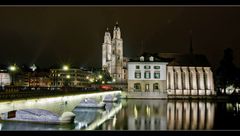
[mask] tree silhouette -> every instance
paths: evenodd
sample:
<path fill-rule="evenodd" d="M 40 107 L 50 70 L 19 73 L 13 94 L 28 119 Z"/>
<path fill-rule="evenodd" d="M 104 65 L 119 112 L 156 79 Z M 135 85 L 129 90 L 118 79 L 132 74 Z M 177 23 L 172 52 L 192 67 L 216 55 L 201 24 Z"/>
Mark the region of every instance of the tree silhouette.
<path fill-rule="evenodd" d="M 216 78 L 215 76 L 217 90 L 222 89 L 224 89 L 224 93 L 226 93 L 226 87 L 230 85 L 238 86 L 237 82 L 239 77 L 238 76 L 239 72 L 238 68 L 234 65 L 233 60 L 233 50 L 230 48 L 228 48 L 224 50 L 224 56 L 222 60 L 221 59 L 219 67 L 216 70 Z"/>

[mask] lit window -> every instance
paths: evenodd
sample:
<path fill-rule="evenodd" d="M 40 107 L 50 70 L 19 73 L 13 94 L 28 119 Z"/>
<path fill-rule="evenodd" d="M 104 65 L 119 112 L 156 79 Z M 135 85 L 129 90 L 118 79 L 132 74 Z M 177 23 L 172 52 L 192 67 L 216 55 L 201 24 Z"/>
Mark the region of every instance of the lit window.
<path fill-rule="evenodd" d="M 137 64 L 136 69 L 140 69 L 140 66 L 138 65 Z"/>
<path fill-rule="evenodd" d="M 148 65 L 147 65 L 143 67 L 145 68 L 143 69 L 150 69 L 152 67 Z"/>
<path fill-rule="evenodd" d="M 160 79 L 160 72 L 154 72 L 154 78 L 156 79 Z"/>
<path fill-rule="evenodd" d="M 141 72 L 135 72 L 135 78 L 140 79 L 141 77 Z"/>
<path fill-rule="evenodd" d="M 144 78 L 149 79 L 151 78 L 151 75 L 149 71 L 146 71 L 144 74 Z"/>
<path fill-rule="evenodd" d="M 154 66 L 154 69 L 160 69 L 160 66 Z"/>

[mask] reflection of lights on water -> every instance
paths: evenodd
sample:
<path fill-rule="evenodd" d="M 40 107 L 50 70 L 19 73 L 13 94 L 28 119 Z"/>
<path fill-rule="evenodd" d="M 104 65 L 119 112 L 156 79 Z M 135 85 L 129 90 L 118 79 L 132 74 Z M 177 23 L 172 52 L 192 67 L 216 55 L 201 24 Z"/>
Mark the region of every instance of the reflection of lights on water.
<path fill-rule="evenodd" d="M 146 110 L 147 116 L 150 116 L 150 107 L 148 106 L 147 105 Z"/>
<path fill-rule="evenodd" d="M 227 110 L 229 111 L 233 110 L 233 105 L 231 103 L 227 103 L 226 106 Z"/>
<path fill-rule="evenodd" d="M 138 116 L 138 112 L 135 104 L 134 107 L 134 114 L 135 120 Z"/>
<path fill-rule="evenodd" d="M 0 130 L 2 130 L 2 124 L 0 122 Z"/>
<path fill-rule="evenodd" d="M 116 119 L 117 121 L 116 114 L 113 119 L 113 123 L 112 124 L 115 129 L 116 123 Z"/>
<path fill-rule="evenodd" d="M 227 111 L 234 111 L 238 112 L 240 109 L 240 104 L 238 103 L 233 104 L 231 103 L 227 103 L 226 105 Z"/>
<path fill-rule="evenodd" d="M 75 129 L 79 130 L 83 128 L 85 128 L 89 125 L 85 122 L 74 122 L 77 124 L 75 128 Z"/>

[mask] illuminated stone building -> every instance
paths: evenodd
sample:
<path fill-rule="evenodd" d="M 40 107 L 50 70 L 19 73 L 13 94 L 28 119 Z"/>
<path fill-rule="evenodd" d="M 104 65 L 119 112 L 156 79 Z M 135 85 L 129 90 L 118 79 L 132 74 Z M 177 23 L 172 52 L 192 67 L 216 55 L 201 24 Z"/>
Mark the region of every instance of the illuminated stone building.
<path fill-rule="evenodd" d="M 86 77 L 90 75 L 92 75 L 93 74 L 89 71 L 78 68 L 71 68 L 67 70 L 61 69 L 50 69 L 50 77 L 52 82 L 51 85 L 53 87 L 61 87 L 65 86 L 76 87 L 85 87 L 89 86 L 89 81 Z"/>
<path fill-rule="evenodd" d="M 11 81 L 11 77 L 9 73 L 8 74 L 7 70 L 0 70 L 0 85 L 3 86 L 10 85 Z"/>
<path fill-rule="evenodd" d="M 179 96 L 198 96 L 215 95 L 214 87 L 213 74 L 210 66 L 207 59 L 204 55 L 192 54 L 171 54 L 167 53 L 151 54 L 146 53 L 136 59 L 133 59 L 128 62 L 128 97 L 131 98 L 141 97 L 148 98 L 163 98 Z"/>
<path fill-rule="evenodd" d="M 104 41 L 102 45 L 102 69 L 108 71 L 113 79 L 115 79 L 117 83 L 125 83 L 127 80 L 127 68 L 126 70 L 127 64 L 127 58 L 125 57 L 123 57 L 123 40 L 121 36 L 121 32 L 118 23 L 116 23 L 116 24 L 114 27 L 113 34 L 113 38 L 111 38 L 111 34 L 108 29 L 107 27 L 107 31 L 105 33 L 104 37 Z"/>

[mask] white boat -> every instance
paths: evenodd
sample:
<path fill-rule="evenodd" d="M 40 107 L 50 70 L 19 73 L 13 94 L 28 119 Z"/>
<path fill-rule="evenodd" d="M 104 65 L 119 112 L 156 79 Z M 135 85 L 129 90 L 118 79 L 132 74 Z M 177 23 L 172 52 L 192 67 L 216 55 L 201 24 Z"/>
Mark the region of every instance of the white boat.
<path fill-rule="evenodd" d="M 76 107 L 81 108 L 104 108 L 105 107 L 105 103 L 103 102 L 101 102 L 99 103 L 92 99 L 85 99 L 84 101 L 80 102 L 80 104 Z"/>
<path fill-rule="evenodd" d="M 60 116 L 49 111 L 40 109 L 26 109 L 22 110 L 17 110 L 4 113 L 1 113 L 0 115 L 0 119 L 6 121 L 18 121 L 31 122 L 48 123 L 58 124 L 71 123 L 74 121 L 75 115 L 74 113 L 70 112 L 65 112 Z"/>

